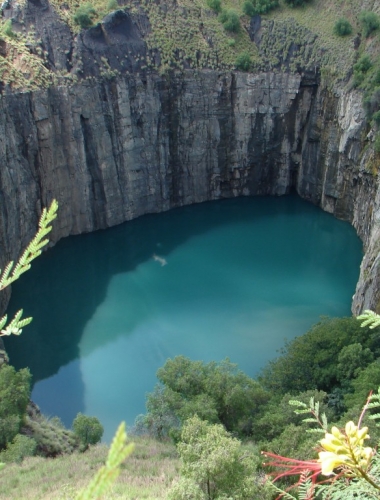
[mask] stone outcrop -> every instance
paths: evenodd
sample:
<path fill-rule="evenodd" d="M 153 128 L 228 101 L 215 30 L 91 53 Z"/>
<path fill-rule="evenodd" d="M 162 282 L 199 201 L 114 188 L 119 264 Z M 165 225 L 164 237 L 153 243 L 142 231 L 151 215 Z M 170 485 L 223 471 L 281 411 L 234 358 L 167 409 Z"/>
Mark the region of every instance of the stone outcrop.
<path fill-rule="evenodd" d="M 304 198 L 336 216 L 353 224 L 363 241 L 366 252 L 353 305 L 355 313 L 366 307 L 377 308 L 380 296 L 377 272 L 380 223 L 380 198 L 375 167 L 369 150 L 364 150 L 369 139 L 360 93 L 321 83 L 318 70 L 303 73 L 275 72 L 250 73 L 186 70 L 161 74 L 133 66 L 133 52 L 145 49 L 140 34 L 146 27 L 142 21 L 133 24 L 125 14 L 118 14 L 78 37 L 77 46 L 85 71 L 97 79 L 83 79 L 73 86 L 57 86 L 30 93 L 5 92 L 0 100 L 0 238 L 2 263 L 16 256 L 34 233 L 41 208 L 55 198 L 60 202 L 59 215 L 52 234 L 52 242 L 68 235 L 92 231 L 118 224 L 146 213 L 160 212 L 174 207 L 227 197 L 255 195 L 283 195 L 294 189 Z M 131 45 L 131 60 L 127 61 L 128 70 L 102 76 L 96 73 L 88 58 L 98 51 L 110 59 L 124 44 Z M 118 40 L 123 23 L 129 26 L 129 39 Z M 51 57 L 63 64 L 62 50 Z M 68 42 L 63 51 L 71 54 L 72 48 Z"/>

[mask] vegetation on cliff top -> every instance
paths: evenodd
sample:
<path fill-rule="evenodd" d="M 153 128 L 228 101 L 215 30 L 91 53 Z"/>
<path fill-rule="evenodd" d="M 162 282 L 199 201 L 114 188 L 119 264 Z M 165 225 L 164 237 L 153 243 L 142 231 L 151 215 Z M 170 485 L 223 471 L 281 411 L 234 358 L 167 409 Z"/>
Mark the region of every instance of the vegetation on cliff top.
<path fill-rule="evenodd" d="M 378 58 L 380 43 L 375 21 L 363 27 L 363 10 L 368 8 L 368 2 L 329 0 L 315 0 L 300 6 L 291 6 L 284 0 L 222 0 L 215 4 L 207 0 L 181 0 L 169 3 L 144 0 L 125 3 L 125 0 L 94 0 L 90 2 L 82 0 L 51 0 L 51 6 L 61 21 L 69 26 L 73 37 L 74 51 L 79 31 L 100 23 L 104 16 L 118 8 L 127 9 L 138 26 L 143 16 L 147 15 L 148 25 L 142 30 L 149 51 L 140 61 L 142 70 L 158 70 L 162 72 L 172 69 L 190 68 L 228 70 L 236 68 L 255 72 L 263 70 L 292 71 L 315 70 L 319 66 L 329 69 L 330 74 L 340 78 L 348 77 L 359 54 L 369 53 L 374 59 Z M 73 70 L 63 71 L 53 67 L 48 47 L 44 45 L 35 30 L 21 14 L 13 21 L 6 15 L 0 23 L 0 79 L 16 88 L 32 89 L 62 82 L 71 83 L 77 81 L 78 73 Z M 334 31 L 336 23 L 343 16 L 352 28 L 352 33 L 342 37 Z M 107 66 L 107 61 L 100 61 L 104 75 L 111 77 L 118 73 Z M 380 12 L 378 4 L 374 1 L 369 14 L 374 15 Z M 263 16 L 251 26 L 251 15 L 259 12 Z M 75 66 L 77 62 L 71 61 L 69 65 Z M 254 38 L 259 27 L 259 36 Z"/>

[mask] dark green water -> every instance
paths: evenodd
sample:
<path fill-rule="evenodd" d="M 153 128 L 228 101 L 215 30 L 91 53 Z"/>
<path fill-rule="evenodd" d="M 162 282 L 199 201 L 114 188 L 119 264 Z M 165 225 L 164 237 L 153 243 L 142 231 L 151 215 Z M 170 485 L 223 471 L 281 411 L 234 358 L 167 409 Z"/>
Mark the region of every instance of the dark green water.
<path fill-rule="evenodd" d="M 351 299 L 358 278 L 362 246 L 352 227 L 294 196 L 278 198 L 243 198 L 201 204 L 156 215 L 149 215 L 108 230 L 63 240 L 35 262 L 31 269 L 14 287 L 10 311 L 23 307 L 26 314 L 35 318 L 19 338 L 7 339 L 6 344 L 12 363 L 18 367 L 29 366 L 34 376 L 33 399 L 47 415 L 59 415 L 68 426 L 78 411 L 99 417 L 106 429 L 105 438 L 109 440 L 121 419 L 132 424 L 136 415 L 144 411 L 145 394 L 153 389 L 156 382 L 155 372 L 168 358 L 179 354 L 206 361 L 228 358 L 253 377 L 284 343 L 285 338 L 290 339 L 303 333 L 323 315 L 349 315 Z M 152 255 L 166 259 L 167 265 L 162 266 Z"/>

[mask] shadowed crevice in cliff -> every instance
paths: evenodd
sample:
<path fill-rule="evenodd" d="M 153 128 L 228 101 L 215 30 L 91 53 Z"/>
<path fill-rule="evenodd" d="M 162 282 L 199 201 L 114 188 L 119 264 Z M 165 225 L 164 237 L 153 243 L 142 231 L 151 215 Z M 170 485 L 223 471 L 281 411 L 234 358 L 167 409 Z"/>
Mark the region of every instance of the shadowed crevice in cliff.
<path fill-rule="evenodd" d="M 89 171 L 91 174 L 92 204 L 92 212 L 95 222 L 98 227 L 104 227 L 106 224 L 106 220 L 104 212 L 104 208 L 106 199 L 101 169 L 96 153 L 97 148 L 95 144 L 91 127 L 88 122 L 88 120 L 81 115 L 80 119 L 84 145 L 86 161 Z"/>
<path fill-rule="evenodd" d="M 230 83 L 226 78 L 219 78 L 219 88 L 217 104 L 217 117 L 219 126 L 220 136 L 217 150 L 218 166 L 222 178 L 225 179 L 221 184 L 221 195 L 225 197 L 230 196 L 231 190 L 230 182 L 232 175 L 231 171 L 232 159 L 232 153 L 236 146 L 235 139 L 234 105 L 236 90 L 236 78 L 232 74 Z"/>

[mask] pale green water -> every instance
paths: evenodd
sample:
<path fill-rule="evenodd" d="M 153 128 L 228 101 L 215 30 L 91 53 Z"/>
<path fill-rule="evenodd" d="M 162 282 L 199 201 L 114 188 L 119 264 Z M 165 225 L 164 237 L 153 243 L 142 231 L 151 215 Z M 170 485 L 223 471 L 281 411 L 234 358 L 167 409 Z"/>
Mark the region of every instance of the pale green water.
<path fill-rule="evenodd" d="M 296 197 L 279 198 L 243 198 L 203 204 L 140 218 L 109 230 L 64 240 L 36 261 L 32 269 L 15 285 L 10 310 L 23 307 L 26 314 L 36 318 L 21 336 L 5 343 L 12 361 L 17 367 L 29 366 L 35 379 L 32 397 L 46 414 L 59 415 L 68 426 L 78 411 L 99 417 L 106 429 L 106 439 L 110 438 L 118 424 L 123 419 L 132 424 L 136 415 L 144 411 L 145 394 L 153 389 L 156 382 L 155 373 L 167 358 L 180 354 L 207 361 L 228 358 L 253 377 L 284 343 L 285 338 L 290 339 L 303 333 L 323 315 L 350 315 L 350 303 L 358 277 L 362 246 L 352 227 Z M 166 259 L 167 265 L 163 266 L 152 258 L 154 254 Z"/>

